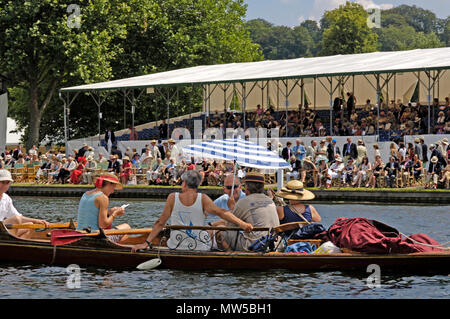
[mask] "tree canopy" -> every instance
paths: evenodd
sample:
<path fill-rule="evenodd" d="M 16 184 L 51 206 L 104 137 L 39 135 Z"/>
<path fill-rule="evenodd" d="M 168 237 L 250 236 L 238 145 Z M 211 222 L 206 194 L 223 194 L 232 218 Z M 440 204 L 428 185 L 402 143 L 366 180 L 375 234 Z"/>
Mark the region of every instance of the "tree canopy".
<path fill-rule="evenodd" d="M 276 26 L 262 19 L 249 20 L 246 25 L 250 32 L 252 40 L 260 45 L 265 59 L 282 59 L 322 55 L 355 53 L 359 52 L 408 50 L 418 48 L 430 48 L 450 45 L 450 17 L 443 19 L 437 18 L 436 13 L 414 6 L 403 5 L 385 10 L 381 10 L 381 28 L 367 29 L 366 24 L 368 15 L 359 4 L 349 2 L 336 9 L 328 11 L 324 14 L 319 23 L 311 20 L 307 20 L 292 28 Z M 302 50 L 289 50 L 296 47 L 302 47 Z M 294 29 L 298 30 L 294 38 Z M 275 30 L 277 31 L 275 39 Z"/>
<path fill-rule="evenodd" d="M 19 128 L 26 130 L 27 148 L 39 143 L 45 137 L 52 139 L 62 137 L 63 112 L 62 103 L 57 94 L 59 88 L 74 85 L 134 76 L 202 64 L 207 64 L 261 60 L 263 56 L 258 45 L 253 43 L 244 24 L 245 6 L 241 0 L 78 0 L 78 12 L 68 8 L 74 1 L 14 1 L 0 0 L 0 28 L 3 37 L 0 43 L 0 71 L 13 80 L 9 92 L 11 97 L 10 114 L 18 123 Z M 70 137 L 82 137 L 97 133 L 97 111 L 89 97 L 82 95 L 77 98 L 70 111 L 70 127 Z M 106 102 L 104 126 L 120 129 L 124 117 L 128 114 L 122 110 L 123 97 L 108 97 Z M 152 117 L 158 118 L 158 114 L 149 114 L 143 110 L 136 118 L 143 123 Z"/>

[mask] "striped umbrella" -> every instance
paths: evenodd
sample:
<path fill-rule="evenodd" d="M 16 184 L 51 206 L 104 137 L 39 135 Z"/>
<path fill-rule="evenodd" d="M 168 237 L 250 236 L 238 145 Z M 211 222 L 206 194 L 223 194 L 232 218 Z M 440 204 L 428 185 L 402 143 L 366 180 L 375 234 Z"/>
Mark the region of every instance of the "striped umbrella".
<path fill-rule="evenodd" d="M 211 140 L 196 144 L 183 147 L 183 153 L 191 156 L 212 159 L 231 161 L 236 163 L 241 166 L 262 169 L 279 170 L 291 168 L 290 164 L 278 155 L 264 147 L 246 140 L 236 138 L 234 139 Z"/>

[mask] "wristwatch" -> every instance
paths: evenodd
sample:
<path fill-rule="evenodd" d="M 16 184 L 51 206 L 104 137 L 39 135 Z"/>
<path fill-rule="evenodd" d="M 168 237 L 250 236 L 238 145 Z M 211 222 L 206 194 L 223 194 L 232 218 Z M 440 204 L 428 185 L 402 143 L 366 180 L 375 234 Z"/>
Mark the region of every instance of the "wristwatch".
<path fill-rule="evenodd" d="M 147 243 L 148 247 L 148 249 L 152 249 L 152 243 L 147 240 L 144 241 Z"/>

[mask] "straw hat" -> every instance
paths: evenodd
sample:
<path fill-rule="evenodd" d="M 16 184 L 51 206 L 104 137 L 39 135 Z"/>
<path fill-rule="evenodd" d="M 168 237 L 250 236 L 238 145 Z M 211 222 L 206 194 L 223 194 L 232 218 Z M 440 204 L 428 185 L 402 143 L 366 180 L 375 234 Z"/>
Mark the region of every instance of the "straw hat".
<path fill-rule="evenodd" d="M 265 181 L 264 174 L 257 172 L 248 172 L 244 178 L 243 177 L 243 182 L 252 182 L 263 183 L 264 185 Z"/>
<path fill-rule="evenodd" d="M 435 156 L 434 155 L 431 159 L 432 164 L 433 163 L 437 163 L 438 162 L 438 158 Z"/>
<path fill-rule="evenodd" d="M 4 169 L 0 169 L 0 181 L 8 181 L 13 182 L 13 180 L 11 174 L 8 170 Z"/>
<path fill-rule="evenodd" d="M 128 156 L 124 156 L 122 160 L 126 160 L 130 161 L 130 158 Z"/>
<path fill-rule="evenodd" d="M 308 162 L 314 164 L 313 161 L 313 160 L 311 156 L 307 156 L 304 158 L 304 162 Z"/>
<path fill-rule="evenodd" d="M 116 175 L 112 173 L 103 173 L 99 176 L 94 178 L 94 184 L 96 184 L 96 183 L 99 178 L 103 178 L 103 180 L 105 180 L 111 183 L 116 184 L 115 189 L 115 190 L 119 190 L 123 189 L 123 185 L 120 182 Z"/>
<path fill-rule="evenodd" d="M 443 138 L 441 141 L 442 143 L 448 145 L 449 143 L 448 144 L 448 139 L 447 138 Z"/>
<path fill-rule="evenodd" d="M 281 188 L 281 190 L 276 193 L 276 196 L 281 197 L 285 199 L 296 200 L 310 200 L 315 198 L 315 195 L 311 192 L 305 189 L 304 188 L 303 183 L 297 180 L 290 180 L 286 185 L 286 187 Z"/>

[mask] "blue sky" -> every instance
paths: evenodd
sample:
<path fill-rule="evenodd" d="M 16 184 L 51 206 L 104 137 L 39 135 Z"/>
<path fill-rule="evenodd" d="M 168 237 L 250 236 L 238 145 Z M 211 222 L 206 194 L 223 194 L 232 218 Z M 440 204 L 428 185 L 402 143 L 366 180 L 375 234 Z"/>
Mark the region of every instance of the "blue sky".
<path fill-rule="evenodd" d="M 307 19 L 320 20 L 325 10 L 331 10 L 346 2 L 346 0 L 243 0 L 247 5 L 247 20 L 258 18 L 262 18 L 276 25 L 294 26 Z M 383 9 L 394 7 L 402 4 L 413 5 L 432 11 L 440 18 L 447 18 L 450 14 L 450 0 L 351 0 L 349 1 L 361 3 L 365 8 L 376 7 Z"/>

